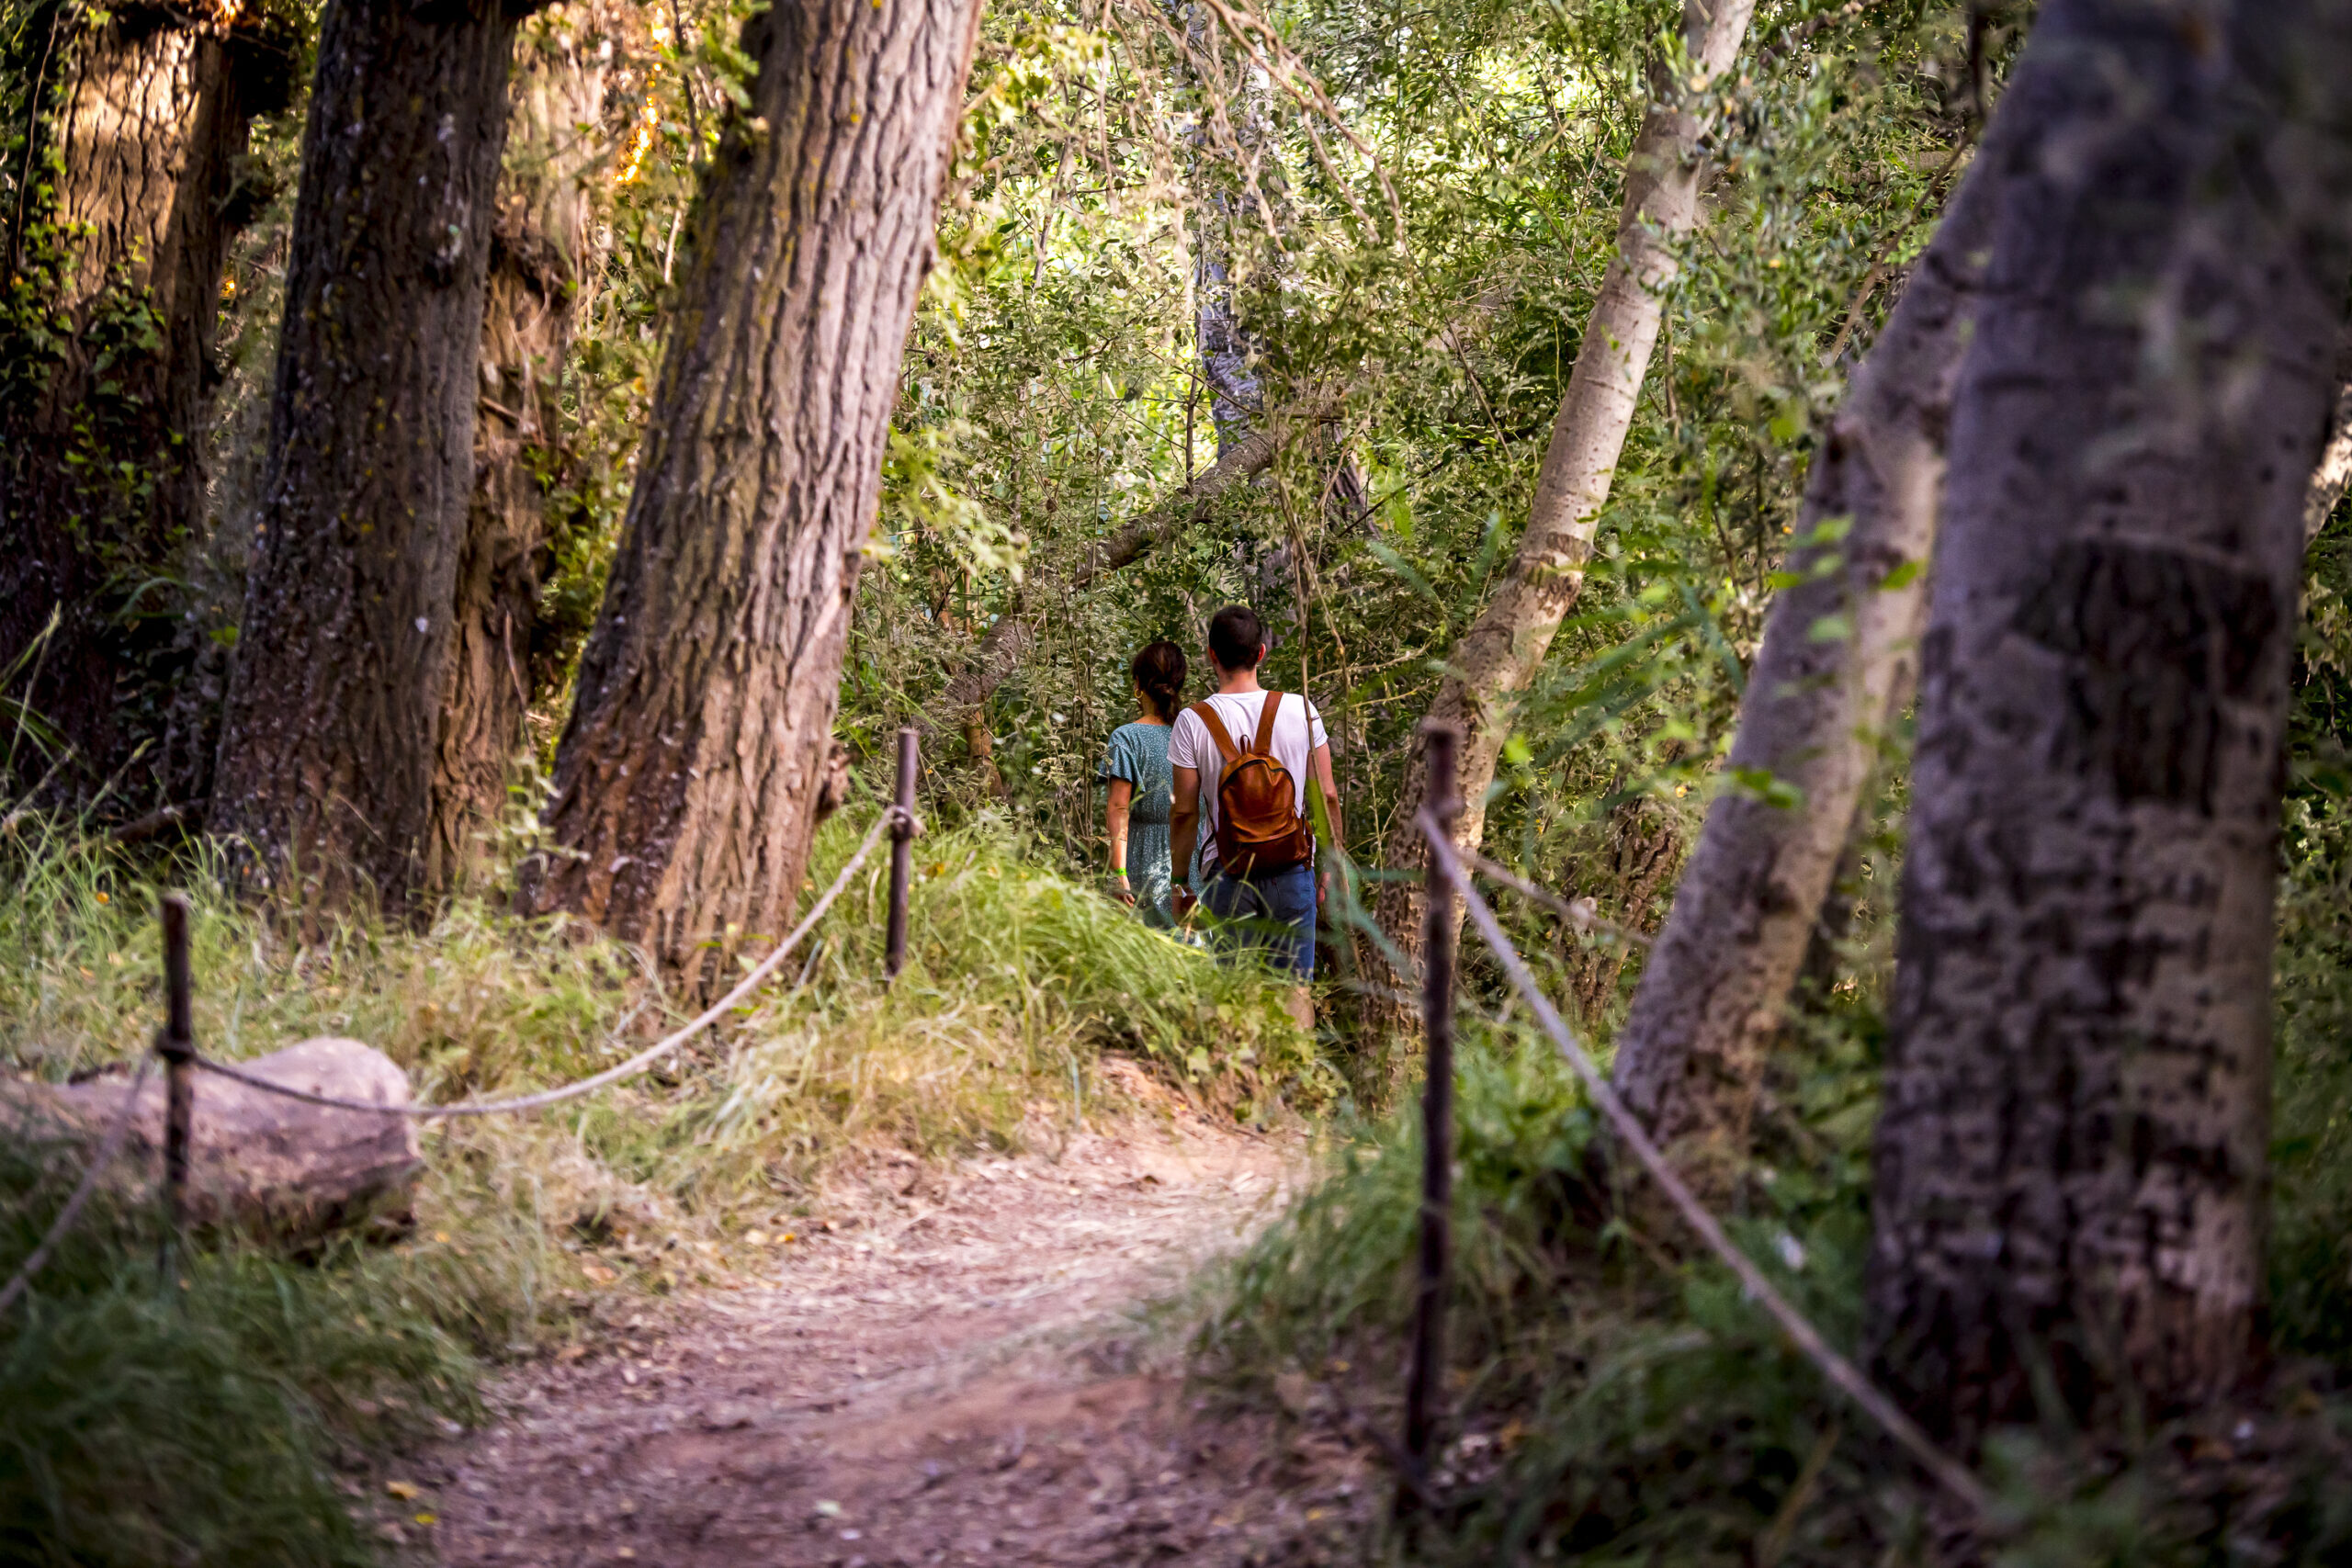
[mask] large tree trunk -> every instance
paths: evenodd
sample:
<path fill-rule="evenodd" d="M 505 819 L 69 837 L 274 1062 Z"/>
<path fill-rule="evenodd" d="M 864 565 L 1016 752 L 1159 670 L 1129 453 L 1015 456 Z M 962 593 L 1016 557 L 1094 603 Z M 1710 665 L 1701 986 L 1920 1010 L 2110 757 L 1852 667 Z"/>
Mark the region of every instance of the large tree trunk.
<path fill-rule="evenodd" d="M 919 285 L 933 257 L 934 217 L 976 34 L 978 0 L 812 0 L 766 10 L 746 24 L 743 47 L 757 65 L 750 112 L 727 130 L 695 215 L 693 254 L 619 551 L 584 655 L 546 827 L 557 848 L 520 891 L 526 908 L 579 910 L 699 987 L 726 971 L 738 943 L 785 930 L 806 865 L 862 550 L 877 505 L 883 448 Z"/>
<path fill-rule="evenodd" d="M 458 560 L 469 502 L 484 287 L 507 109 L 507 80 L 518 13 L 499 0 L 459 0 L 429 8 L 401 0 L 332 0 L 323 19 L 292 236 L 265 487 L 213 798 L 212 826 L 250 844 L 264 876 L 296 875 L 303 901 L 339 902 L 362 885 L 396 908 L 418 887 L 424 868 Z"/>
<path fill-rule="evenodd" d="M 0 663 L 14 659 L 59 614 L 28 700 L 79 753 L 85 787 L 116 773 L 159 729 L 165 671 L 146 668 L 174 644 L 171 605 L 156 599 L 136 621 L 124 618 L 132 594 L 177 575 L 181 545 L 202 523 L 198 435 L 227 247 L 253 204 L 232 199 L 252 117 L 284 107 L 294 32 L 259 6 L 228 19 L 134 5 L 67 27 L 59 107 L 46 133 L 59 163 L 52 210 L 57 254 L 52 330 L 54 367 L 29 405 L 8 410 L 6 492 L 0 521 Z M 11 239 L 18 265 L 38 261 L 39 237 L 20 232 Z M 142 773 L 167 788 L 187 781 L 161 775 L 152 756 Z"/>
<path fill-rule="evenodd" d="M 1956 394 L 1943 533 L 1931 591 L 1883 1110 L 1877 1137 L 1867 1328 L 1877 1374 L 1928 1430 L 1969 1447 L 1992 1425 L 2040 1417 L 2109 1426 L 2128 1410 L 2156 1419 L 2230 1393 L 2253 1367 L 2260 1297 L 2277 829 L 2306 495 L 2335 388 L 2333 356 L 2348 257 L 2339 224 L 2346 47 L 2287 4 L 2219 6 L 2194 28 L 2157 0 L 2050 0 L 1998 114 L 2014 133 L 1979 177 L 1994 182 L 1995 242 L 1977 331 Z M 2283 123 L 2290 98 L 2327 110 L 2320 125 Z"/>
<path fill-rule="evenodd" d="M 1881 740 L 1911 689 L 1944 471 L 1944 446 L 1953 386 L 1973 329 L 1993 220 L 1988 179 L 1965 179 L 1885 329 L 1861 366 L 1814 460 L 1784 588 L 1771 605 L 1730 759 L 1731 784 L 1714 803 L 1616 1043 L 1613 1079 L 1619 1093 L 1696 1182 L 1715 1186 L 1743 1157 L 1763 1066 L 1859 812 L 1878 769 Z"/>
<path fill-rule="evenodd" d="M 1753 11 L 1753 0 L 1685 0 L 1683 38 L 1697 80 L 1662 83 L 1627 161 L 1618 244 L 1588 322 L 1540 470 L 1529 520 L 1511 566 L 1490 601 L 1448 658 L 1449 670 L 1428 710 L 1430 723 L 1455 725 L 1463 736 L 1458 781 L 1464 809 L 1452 826 L 1456 843 L 1473 851 L 1482 841 L 1487 792 L 1509 729 L 1511 702 L 1532 679 L 1578 590 L 1660 325 L 1663 294 L 1679 270 L 1673 250 L 1696 220 L 1702 172 L 1695 94 L 1735 62 Z M 1405 989 L 1370 1001 L 1355 1073 L 1358 1100 L 1374 1106 L 1387 1102 L 1400 1062 L 1395 1047 L 1414 1027 Z M 1424 857 L 1416 823 L 1425 786 L 1424 726 L 1417 732 L 1383 859 L 1390 867 L 1419 866 Z M 1419 879 L 1400 878 L 1382 883 L 1374 912 L 1385 937 L 1409 961 L 1419 953 L 1423 896 Z"/>
<path fill-rule="evenodd" d="M 453 627 L 432 797 L 426 882 L 436 889 L 462 885 L 483 856 L 483 838 L 505 810 L 529 700 L 526 667 L 539 603 L 546 498 L 533 454 L 551 448 L 561 434 L 561 377 L 576 323 L 589 300 L 596 254 L 588 182 L 602 152 L 601 120 L 610 49 L 609 27 L 590 6 L 560 6 L 535 19 L 521 43 L 493 229 L 481 344 L 481 393 L 475 436 L 474 489 L 457 570 Z"/>

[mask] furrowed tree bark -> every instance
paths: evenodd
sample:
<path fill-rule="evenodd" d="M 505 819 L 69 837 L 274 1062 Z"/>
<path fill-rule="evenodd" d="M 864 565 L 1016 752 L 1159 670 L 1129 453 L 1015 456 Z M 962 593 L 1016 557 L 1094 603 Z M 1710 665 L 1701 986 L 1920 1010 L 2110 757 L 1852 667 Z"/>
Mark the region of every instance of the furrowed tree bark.
<path fill-rule="evenodd" d="M 1542 465 L 1528 522 L 1512 564 L 1490 601 L 1453 650 L 1427 719 L 1461 728 L 1460 791 L 1465 808 L 1453 825 L 1456 844 L 1474 851 L 1482 840 L 1487 793 L 1509 728 L 1510 702 L 1531 681 L 1577 592 L 1659 329 L 1664 294 L 1679 269 L 1673 248 L 1694 224 L 1702 172 L 1697 148 L 1702 127 L 1691 106 L 1697 91 L 1732 67 L 1753 12 L 1753 0 L 1685 0 L 1684 41 L 1693 80 L 1663 83 L 1627 161 L 1618 246 L 1586 327 Z M 1409 1008 L 1368 998 L 1365 1035 L 1354 1071 L 1359 1100 L 1385 1105 L 1414 1024 Z M 1422 895 L 1418 880 L 1382 882 L 1374 912 L 1385 937 L 1409 961 L 1419 956 Z M 1425 761 L 1417 737 L 1382 860 L 1390 867 L 1418 864 L 1416 818 L 1422 801 Z M 1376 955 L 1367 955 L 1368 973 L 1385 966 Z"/>
<path fill-rule="evenodd" d="M 1926 635 L 1894 996 L 1875 1163 L 1866 1333 L 1876 1374 L 1928 1430 L 1967 1450 L 1995 1424 L 2061 1417 L 2099 1432 L 2229 1397 L 2256 1368 L 2269 1079 L 2270 960 L 2285 727 L 2307 494 L 2335 386 L 2332 357 L 2351 253 L 2341 231 L 2352 22 L 2315 5 L 2211 2 L 2188 12 L 2153 0 L 2050 0 L 1996 116 L 2013 133 L 1976 176 L 1994 183 L 1995 240 L 1976 333 L 1956 391 L 1942 531 Z"/>
<path fill-rule="evenodd" d="M 368 886 L 389 907 L 401 908 L 423 882 L 457 581 L 472 483 L 481 329 L 517 9 L 495 0 L 333 0 L 324 15 L 289 253 L 285 316 L 272 400 L 266 476 L 209 825 L 249 845 L 255 879 L 331 906 Z"/>
<path fill-rule="evenodd" d="M 546 826 L 554 847 L 520 890 L 526 909 L 571 908 L 643 947 L 694 989 L 724 973 L 739 942 L 784 931 L 804 874 L 862 550 L 878 502 L 882 454 L 918 288 L 932 258 L 934 217 L 976 34 L 978 0 L 809 0 L 764 11 L 745 24 L 744 49 L 757 63 L 751 113 L 729 126 L 706 182 L 678 327 L 668 350 L 622 543 L 586 649 Z"/>
<path fill-rule="evenodd" d="M 6 494 L 0 519 L 0 664 L 12 660 L 42 632 L 53 606 L 60 616 L 27 698 L 80 755 L 85 789 L 120 772 L 141 743 L 157 739 L 168 670 L 152 668 L 174 645 L 171 608 L 158 593 L 131 619 L 133 594 L 177 573 L 179 547 L 202 522 L 198 442 L 227 246 L 255 206 L 237 191 L 252 118 L 285 106 L 296 28 L 261 6 L 218 12 L 134 5 L 81 21 L 79 11 L 61 16 L 62 82 L 57 112 L 42 134 L 59 159 L 52 213 L 59 243 L 52 327 L 54 367 L 30 406 L 8 410 Z M 185 782 L 150 755 L 139 795 Z M 14 233 L 10 245 L 18 265 L 35 262 L 33 236 Z"/>
<path fill-rule="evenodd" d="M 512 92 L 506 146 L 492 233 L 474 452 L 474 486 L 457 570 L 440 738 L 433 783 L 426 882 L 436 890 L 461 886 L 483 858 L 485 835 L 505 812 L 529 701 L 527 665 L 540 594 L 546 500 L 532 455 L 553 447 L 562 434 L 561 378 L 576 324 L 589 299 L 597 256 L 588 183 L 600 153 L 611 27 L 598 7 L 568 4 L 548 9 L 526 28 Z"/>
<path fill-rule="evenodd" d="M 1951 394 L 1973 329 L 1993 225 L 1987 181 L 1969 176 L 1964 180 L 1815 453 L 1782 587 L 1770 610 L 1730 758 L 1730 785 L 1713 803 L 1616 1043 L 1613 1086 L 1697 1186 L 1719 1190 L 1743 1158 L 1763 1067 L 1854 824 L 1878 771 L 1882 739 L 1912 688 L 1944 471 Z"/>

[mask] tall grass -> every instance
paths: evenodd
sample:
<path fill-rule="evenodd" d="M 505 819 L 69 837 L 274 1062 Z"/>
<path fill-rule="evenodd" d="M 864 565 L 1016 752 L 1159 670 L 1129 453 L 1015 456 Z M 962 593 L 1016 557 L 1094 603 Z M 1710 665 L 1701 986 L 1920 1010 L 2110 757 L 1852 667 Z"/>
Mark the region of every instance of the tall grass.
<path fill-rule="evenodd" d="M 355 1470 L 354 1454 L 412 1440 L 436 1422 L 474 1415 L 475 1358 L 417 1303 L 418 1292 L 398 1259 L 344 1254 L 321 1266 L 301 1265 L 254 1251 L 174 1255 L 169 1272 L 159 1272 L 161 1228 L 152 1212 L 107 1195 L 93 1206 L 0 1327 L 0 1562 L 50 1564 L 328 1564 L 366 1562 L 373 1555 L 334 1469 Z M 46 1227 L 79 1171 L 79 1162 L 15 1130 L 0 1149 L 0 1270 L 13 1271 Z"/>
<path fill-rule="evenodd" d="M 91 1218 L 0 1331 L 0 1560 L 87 1563 L 360 1562 L 372 1551 L 341 1484 L 367 1457 L 469 1410 L 479 1365 L 564 1335 L 600 1302 L 723 1276 L 743 1233 L 769 1215 L 819 1207 L 834 1173 L 882 1149 L 931 1156 L 1051 1144 L 1114 1108 L 1098 1067 L 1105 1051 L 1132 1053 L 1204 1104 L 1260 1122 L 1328 1101 L 1335 1079 L 1286 1015 L 1272 980 L 1143 928 L 1125 909 L 1027 861 L 1022 840 L 978 824 L 917 842 L 908 970 L 888 986 L 881 974 L 887 872 L 871 866 L 780 981 L 643 1079 L 545 1114 L 428 1124 L 414 1235 L 391 1249 L 343 1244 L 305 1263 L 252 1247 L 196 1254 L 159 1283 L 153 1215 L 118 1204 Z M 313 1034 L 349 1034 L 387 1052 L 431 1100 L 548 1087 L 604 1067 L 669 1028 L 682 1011 L 633 954 L 572 922 L 519 922 L 478 898 L 452 902 L 420 929 L 356 918 L 303 935 L 229 897 L 219 865 L 200 844 L 165 860 L 135 859 L 71 824 L 20 815 L 0 842 L 0 1063 L 52 1081 L 144 1050 L 162 1010 L 154 896 L 166 884 L 190 892 L 198 1044 L 224 1057 L 257 1055 Z M 0 1275 L 24 1258 L 71 1184 L 75 1159 L 17 1137 L 0 1158 Z M 811 882 L 831 881 L 865 824 L 838 821 L 820 834 Z"/>
<path fill-rule="evenodd" d="M 1586 1179 L 1592 1113 L 1545 1043 L 1475 1008 L 1461 1019 L 1450 1401 L 1455 1439 L 1441 1469 L 1445 1495 L 1414 1550 L 1423 1562 L 1691 1564 L 1939 1562 L 1947 1547 L 1933 1494 L 1685 1235 L 1644 1231 L 1654 1206 L 1623 1206 Z M 2329 1562 L 2352 1560 L 2352 1409 L 2338 1391 L 2352 1381 L 2352 955 L 2343 917 L 2352 861 L 2352 811 L 2317 801 L 2290 811 L 2294 865 L 2281 902 L 2277 1176 L 2271 1260 L 2275 1344 L 2286 1356 L 2256 1441 L 2239 1458 L 2235 1412 L 2167 1427 L 2131 1452 L 2088 1443 L 2062 1427 L 2002 1436 L 1984 1460 L 2000 1510 L 1967 1561 L 2026 1564 Z M 1396 1429 L 1405 1334 L 1411 1320 L 1420 1166 L 1417 1115 L 1408 1110 L 1340 1150 L 1319 1181 L 1217 1281 L 1193 1363 L 1210 1385 L 1363 1431 Z M 1810 1003 L 1777 1065 L 1758 1157 L 1726 1226 L 1835 1344 L 1859 1345 L 1883 963 Z M 1855 950 L 1883 953 L 1883 934 L 1863 931 Z"/>
<path fill-rule="evenodd" d="M 2272 1154 L 2275 1199 L 2269 1254 L 2273 1331 L 2283 1348 L 2328 1358 L 2352 1376 L 2352 806 L 2340 796 L 2297 795 L 2288 802 L 2285 828 L 2291 868 L 2280 898 L 2280 943 L 2278 958 L 2277 1098 Z"/>

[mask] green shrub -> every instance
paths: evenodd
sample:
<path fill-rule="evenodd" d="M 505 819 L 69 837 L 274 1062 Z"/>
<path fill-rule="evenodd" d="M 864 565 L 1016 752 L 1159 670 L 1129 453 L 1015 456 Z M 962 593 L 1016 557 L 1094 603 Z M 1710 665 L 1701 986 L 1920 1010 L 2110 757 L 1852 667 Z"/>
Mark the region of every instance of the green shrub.
<path fill-rule="evenodd" d="M 2352 931 L 2344 916 L 2352 906 L 2352 809 L 2341 796 L 2299 795 L 2289 800 L 2285 825 L 2290 870 L 2280 893 L 2280 946 L 2277 959 L 2276 1106 L 2272 1153 L 2274 1196 L 2269 1257 L 2273 1337 L 2282 1348 L 2327 1358 L 2352 1371 Z"/>
<path fill-rule="evenodd" d="M 1465 1014 L 1459 1071 L 1448 1450 L 1442 1461 L 1442 1501 L 1409 1556 L 1435 1563 L 1837 1564 L 1942 1562 L 1950 1506 L 1791 1346 L 1724 1268 L 1681 1234 L 1651 1234 L 1585 1178 L 1593 1115 L 1546 1043 Z M 1978 1559 L 2009 1566 L 2339 1562 L 2352 1543 L 2352 1404 L 2290 1364 L 2271 1394 L 2260 1440 L 2243 1452 L 2222 1416 L 2163 1428 L 2130 1452 L 2090 1445 L 2065 1430 L 2002 1434 L 1983 1461 L 1998 1504 Z M 1225 1271 L 1193 1348 L 1196 1372 L 1230 1396 L 1334 1420 L 1355 1435 L 1397 1429 L 1413 1285 L 1420 1172 L 1417 1111 L 1409 1110 L 1348 1144 L 1279 1223 Z M 1779 1072 L 1758 1163 L 1726 1226 L 1835 1346 L 1859 1344 L 1868 1226 L 1868 1146 L 1879 1027 L 1868 992 L 1834 997 L 1805 1019 Z M 2341 1257 L 2347 1175 L 2342 1134 L 2343 972 L 2315 968 L 2307 987 L 2282 966 L 2284 1034 L 2313 1048 L 2282 1047 L 2281 1123 L 2322 1129 L 2281 1170 L 2280 1227 L 2281 1347 L 2305 1351 L 2341 1345 L 2343 1274 L 2303 1271 Z"/>

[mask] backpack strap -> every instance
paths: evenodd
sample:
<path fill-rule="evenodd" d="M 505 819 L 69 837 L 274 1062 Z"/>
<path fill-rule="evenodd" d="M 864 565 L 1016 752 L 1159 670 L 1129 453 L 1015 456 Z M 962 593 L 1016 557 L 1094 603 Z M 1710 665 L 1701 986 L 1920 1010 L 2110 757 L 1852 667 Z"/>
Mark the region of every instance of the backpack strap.
<path fill-rule="evenodd" d="M 1276 690 L 1268 690 L 1262 704 L 1256 735 L 1251 750 L 1259 754 L 1270 757 L 1273 756 L 1272 746 L 1272 734 L 1283 696 L 1282 693 Z"/>
<path fill-rule="evenodd" d="M 1238 759 L 1239 752 L 1229 732 L 1212 705 L 1204 699 L 1193 705 L 1191 710 L 1202 719 L 1227 764 Z"/>

